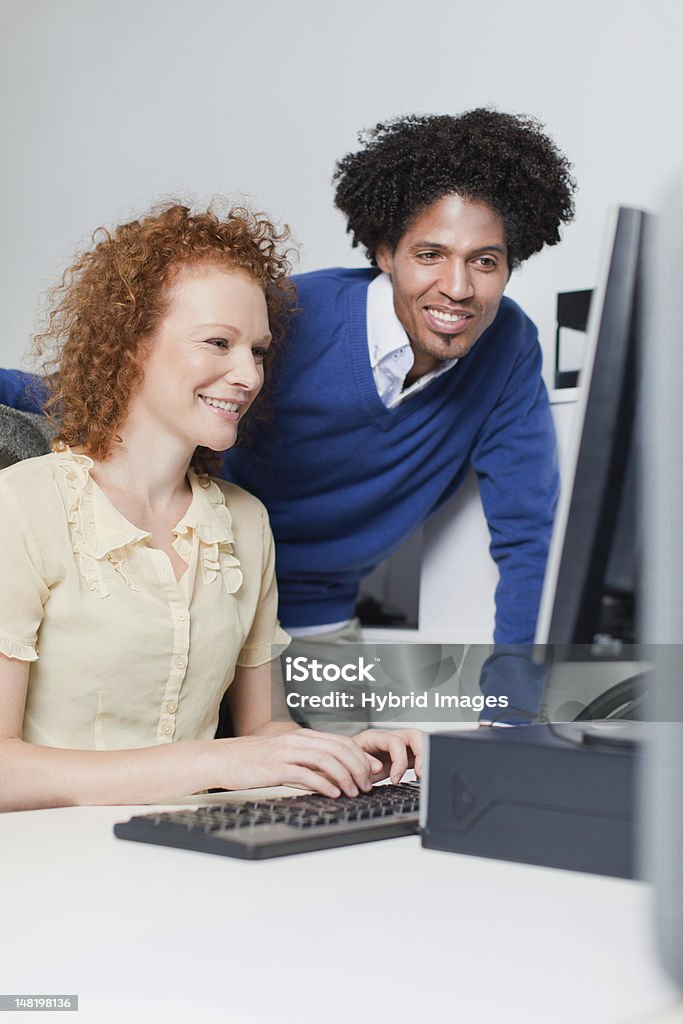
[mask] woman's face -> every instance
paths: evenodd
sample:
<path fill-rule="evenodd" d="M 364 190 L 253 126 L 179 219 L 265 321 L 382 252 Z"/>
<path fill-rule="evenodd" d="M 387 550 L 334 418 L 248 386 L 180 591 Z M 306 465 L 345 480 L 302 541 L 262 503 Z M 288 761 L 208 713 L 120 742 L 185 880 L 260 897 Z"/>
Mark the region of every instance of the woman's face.
<path fill-rule="evenodd" d="M 190 452 L 199 444 L 215 451 L 227 450 L 235 443 L 239 422 L 263 386 L 263 360 L 271 339 L 265 297 L 259 285 L 244 272 L 228 270 L 212 265 L 181 267 L 170 286 L 168 311 L 149 341 L 148 353 L 143 365 L 144 379 L 133 400 L 128 418 L 158 436 L 160 431 L 186 445 Z"/>

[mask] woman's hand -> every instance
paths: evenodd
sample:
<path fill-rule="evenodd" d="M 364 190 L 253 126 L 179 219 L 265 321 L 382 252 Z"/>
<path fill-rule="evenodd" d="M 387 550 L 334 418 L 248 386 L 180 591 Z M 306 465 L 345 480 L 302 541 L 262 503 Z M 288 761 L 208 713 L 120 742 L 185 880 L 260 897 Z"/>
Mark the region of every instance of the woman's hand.
<path fill-rule="evenodd" d="M 368 755 L 375 761 L 379 759 L 380 767 L 373 770 L 373 783 L 390 777 L 392 783 L 398 783 L 407 769 L 414 767 L 417 777 L 421 774 L 422 763 L 423 735 L 421 731 L 416 729 L 407 729 L 387 730 L 369 729 L 353 737 L 353 741 Z"/>
<path fill-rule="evenodd" d="M 214 783 L 229 789 L 237 789 L 281 785 L 301 786 L 332 797 L 341 795 L 357 796 L 359 791 L 368 791 L 373 783 L 390 777 L 397 782 L 409 767 L 414 767 L 418 775 L 421 769 L 422 733 L 415 729 L 385 731 L 370 729 L 353 738 L 296 727 L 290 722 L 279 682 L 279 662 L 257 667 L 238 667 L 228 695 L 234 726 L 240 738 L 214 741 L 221 758 L 221 782 Z M 275 722 L 272 718 L 276 695 L 281 706 Z"/>
<path fill-rule="evenodd" d="M 330 797 L 339 797 L 341 793 L 354 798 L 361 791 L 368 791 L 384 769 L 382 762 L 365 751 L 355 739 L 306 729 L 294 728 L 277 735 L 244 736 L 239 738 L 213 741 L 222 759 L 222 780 L 219 784 L 230 790 L 280 785 L 300 786 Z"/>

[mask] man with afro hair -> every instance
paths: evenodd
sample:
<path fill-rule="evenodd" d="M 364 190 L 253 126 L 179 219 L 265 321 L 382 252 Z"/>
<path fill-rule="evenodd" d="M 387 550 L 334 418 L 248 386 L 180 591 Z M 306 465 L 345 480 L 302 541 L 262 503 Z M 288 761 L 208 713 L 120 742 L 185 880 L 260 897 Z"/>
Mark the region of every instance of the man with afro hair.
<path fill-rule="evenodd" d="M 502 295 L 512 270 L 535 253 L 560 241 L 559 228 L 573 216 L 571 165 L 532 118 L 480 109 L 457 116 L 407 116 L 379 125 L 361 137 L 361 149 L 340 159 L 335 174 L 337 207 L 345 214 L 354 245 L 364 246 L 371 268 L 319 270 L 296 277 L 300 315 L 295 319 L 275 385 L 273 419 L 254 433 L 251 445 L 228 453 L 228 473 L 267 504 L 276 538 L 281 614 L 284 626 L 295 634 L 349 634 L 360 580 L 457 491 L 471 465 L 476 470 L 500 580 L 497 590 L 495 640 L 500 644 L 528 644 L 533 638 L 558 487 L 554 434 L 535 327 L 515 303 Z"/>

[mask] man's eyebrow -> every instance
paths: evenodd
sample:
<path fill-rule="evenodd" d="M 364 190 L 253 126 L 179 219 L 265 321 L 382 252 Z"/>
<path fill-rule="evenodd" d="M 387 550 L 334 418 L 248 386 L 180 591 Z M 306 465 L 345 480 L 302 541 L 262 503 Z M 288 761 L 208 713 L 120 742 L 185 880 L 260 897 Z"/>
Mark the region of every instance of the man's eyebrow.
<path fill-rule="evenodd" d="M 507 253 L 507 249 L 504 245 L 496 244 L 491 245 L 482 247 L 472 250 L 471 254 L 476 255 L 481 254 L 487 252 L 496 252 L 504 255 Z"/>
<path fill-rule="evenodd" d="M 442 243 L 429 241 L 430 240 L 418 240 L 410 244 L 410 249 L 427 248 L 437 250 L 441 250 L 449 247 Z"/>
<path fill-rule="evenodd" d="M 438 251 L 443 251 L 449 249 L 449 245 L 439 242 L 435 242 L 427 240 L 422 240 L 411 243 L 410 250 L 427 249 Z M 469 255 L 478 255 L 487 252 L 495 252 L 505 255 L 507 252 L 506 246 L 498 243 L 494 243 L 486 246 L 480 246 L 470 251 Z"/>

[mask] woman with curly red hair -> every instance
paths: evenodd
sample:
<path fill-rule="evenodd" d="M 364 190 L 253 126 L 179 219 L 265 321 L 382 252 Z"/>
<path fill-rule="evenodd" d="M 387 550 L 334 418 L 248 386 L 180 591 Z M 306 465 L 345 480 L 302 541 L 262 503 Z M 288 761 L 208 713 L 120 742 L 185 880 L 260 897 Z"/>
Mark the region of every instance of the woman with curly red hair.
<path fill-rule="evenodd" d="M 0 556 L 3 566 L 0 613 L 0 808 L 13 809 L 71 804 L 155 802 L 214 787 L 233 789 L 292 782 L 331 796 L 356 794 L 384 774 L 382 756 L 394 776 L 408 755 L 402 738 L 370 732 L 353 739 L 301 729 L 289 721 L 273 721 L 272 665 L 289 640 L 278 624 L 272 537 L 263 505 L 240 488 L 206 475 L 212 457 L 234 445 L 240 424 L 263 387 L 264 374 L 292 303 L 284 239 L 265 216 L 242 209 L 196 212 L 176 203 L 94 237 L 95 244 L 66 271 L 37 347 L 49 371 L 49 407 L 59 424 L 52 454 L 22 462 L 0 473 Z M 214 740 L 220 702 L 226 691 L 237 738 Z"/>

